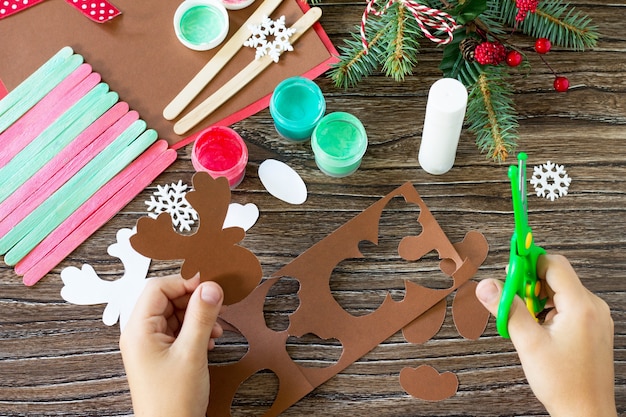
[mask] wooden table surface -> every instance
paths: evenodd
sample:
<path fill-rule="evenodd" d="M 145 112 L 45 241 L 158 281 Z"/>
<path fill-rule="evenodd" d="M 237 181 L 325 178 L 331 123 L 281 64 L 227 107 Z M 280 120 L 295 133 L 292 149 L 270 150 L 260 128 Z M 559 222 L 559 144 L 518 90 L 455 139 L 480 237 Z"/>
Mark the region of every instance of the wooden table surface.
<path fill-rule="evenodd" d="M 508 162 L 499 166 L 478 152 L 472 135 L 463 130 L 454 168 L 444 176 L 431 176 L 420 169 L 417 158 L 428 88 L 441 74 L 437 68 L 442 52 L 424 40 L 416 73 L 399 84 L 377 73 L 350 90 L 336 89 L 325 76 L 317 80 L 327 98 L 327 111 L 350 111 L 362 120 L 368 132 L 369 147 L 359 171 L 342 179 L 327 177 L 316 168 L 309 144 L 290 144 L 276 135 L 267 109 L 235 125 L 249 145 L 250 159 L 243 183 L 232 193 L 232 202 L 257 204 L 261 216 L 242 243 L 259 257 L 266 278 L 405 181 L 412 182 L 451 241 L 459 241 L 470 229 L 482 232 L 490 244 L 489 255 L 474 279 L 504 276 L 513 221 L 507 175 Z M 570 259 L 586 286 L 609 303 L 615 323 L 616 395 L 619 415 L 626 415 L 626 180 L 626 33 L 622 22 L 626 6 L 597 0 L 571 2 L 596 22 L 601 36 L 596 49 L 578 53 L 555 49 L 547 56 L 552 66 L 571 80 L 571 90 L 563 95 L 552 90 L 552 76 L 536 57 L 532 57 L 532 74 L 514 79 L 516 106 L 519 112 L 520 149 L 529 153 L 529 167 L 550 161 L 564 165 L 572 181 L 568 195 L 553 202 L 530 194 L 529 217 L 538 243 L 553 253 L 565 254 Z M 62 268 L 90 263 L 102 278 L 118 279 L 124 271 L 119 261 L 105 253 L 120 228 L 130 227 L 147 212 L 144 202 L 159 184 L 191 180 L 190 148 L 184 148 L 173 166 L 32 289 L 25 287 L 10 267 L 0 263 L 0 416 L 47 415 L 79 416 L 132 415 L 130 397 L 118 345 L 119 326 L 106 327 L 101 320 L 103 306 L 78 306 L 65 303 L 60 296 Z M 473 341 L 459 337 L 449 313 L 440 332 L 423 345 L 411 345 L 398 333 L 286 411 L 285 416 L 333 416 L 349 414 L 375 416 L 476 416 L 547 415 L 527 384 L 512 344 L 497 335 L 492 317 L 482 337 Z M 375 285 L 383 279 L 396 294 L 403 288 L 403 274 L 397 273 L 391 258 L 377 255 L 371 263 L 347 262 L 330 286 L 345 309 L 359 315 L 376 307 L 385 291 Z M 458 375 L 458 394 L 442 402 L 427 402 L 410 397 L 399 387 L 398 374 L 403 367 L 426 364 Z M 269 195 L 258 179 L 257 168 L 268 157 L 284 161 L 298 171 L 308 186 L 308 200 L 302 205 L 288 205 Z M 324 13 L 321 22 L 335 45 L 340 46 L 359 21 L 364 3 L 336 1 L 320 3 Z M 268 405 L 275 388 L 271 374 L 262 374 L 247 382 L 234 402 L 233 415 L 259 415 Z M 290 345 L 299 360 L 323 363 L 337 359 L 341 349 L 332 343 L 307 343 L 294 339 Z M 265 304 L 268 316 L 289 313 L 297 304 L 293 289 Z M 407 222 L 414 221 L 402 208 L 392 208 L 383 218 L 391 233 L 404 234 Z M 152 262 L 149 277 L 177 273 L 179 262 Z M 226 357 L 245 353 L 245 345 L 226 340 L 218 349 Z M 415 264 L 417 274 L 430 270 L 432 261 Z M 363 246 L 365 253 L 378 253 L 370 246 Z M 519 43 L 529 45 L 532 41 L 521 37 Z"/>

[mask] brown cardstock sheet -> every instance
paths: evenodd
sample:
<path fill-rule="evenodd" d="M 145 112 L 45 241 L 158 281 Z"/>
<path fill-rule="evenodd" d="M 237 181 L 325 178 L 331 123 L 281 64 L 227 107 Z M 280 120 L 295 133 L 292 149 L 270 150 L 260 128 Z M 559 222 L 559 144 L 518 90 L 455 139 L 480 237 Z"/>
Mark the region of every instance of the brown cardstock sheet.
<path fill-rule="evenodd" d="M 123 11 L 121 16 L 102 24 L 92 22 L 60 0 L 48 0 L 0 21 L 0 76 L 9 91 L 13 89 L 64 46 L 70 46 L 101 74 L 104 81 L 138 112 L 148 125 L 171 144 L 178 142 L 183 138 L 172 131 L 174 121 L 166 121 L 162 115 L 163 109 L 220 48 L 201 52 L 186 49 L 176 38 L 173 27 L 173 15 L 181 0 L 116 0 L 116 6 Z M 301 75 L 334 58 L 335 51 L 331 44 L 329 49 L 314 30 L 310 30 L 294 44 L 294 50 L 283 54 L 278 63 L 272 65 L 213 114 L 196 127 L 190 134 L 228 118 L 233 122 L 232 115 L 267 96 L 279 82 L 290 76 Z M 254 59 L 255 52 L 253 48 L 242 47 L 232 60 L 191 104 L 180 117 L 205 99 Z M 284 0 L 271 16 L 275 19 L 283 15 L 289 27 L 303 14 L 302 8 L 309 7 L 298 0 Z M 229 37 L 241 26 L 262 0 L 257 0 L 253 5 L 239 11 L 229 11 Z M 265 107 L 256 105 L 256 112 Z"/>
<path fill-rule="evenodd" d="M 280 382 L 276 398 L 265 416 L 278 415 L 314 389 L 344 369 L 401 329 L 407 328 L 420 343 L 433 336 L 442 324 L 446 297 L 456 291 L 459 298 L 452 305 L 459 315 L 467 314 L 466 305 L 471 312 L 475 304 L 469 296 L 475 289 L 470 280 L 487 257 L 488 245 L 482 234 L 470 230 L 461 242 L 451 243 L 413 186 L 408 182 L 387 195 L 309 249 L 257 286 L 262 274 L 258 261 L 252 253 L 236 244 L 244 238 L 244 230 L 236 228 L 220 229 L 230 201 L 230 190 L 225 177 L 214 180 L 206 173 L 196 173 L 193 179 L 194 191 L 189 193 L 187 199 L 199 213 L 199 225 L 196 234 L 182 235 L 173 229 L 170 215 L 164 212 L 155 219 L 144 217 L 137 222 L 137 234 L 131 237 L 131 246 L 141 254 L 155 259 L 184 259 L 181 275 L 189 279 L 199 271 L 202 280 L 214 280 L 223 285 L 227 304 L 220 315 L 220 322 L 244 336 L 248 342 L 248 351 L 239 361 L 224 365 L 210 363 L 211 391 L 207 416 L 229 416 L 232 402 L 239 386 L 258 371 L 267 370 L 274 372 Z M 441 289 L 428 288 L 405 279 L 405 297 L 400 301 L 394 301 L 388 293 L 381 305 L 371 314 L 356 317 L 344 310 L 334 297 L 330 288 L 330 278 L 338 264 L 345 260 L 363 257 L 358 245 L 364 241 L 378 244 L 380 216 L 388 203 L 396 197 L 403 197 L 406 203 L 419 206 L 418 220 L 422 231 L 418 236 L 405 236 L 398 246 L 398 252 L 403 261 L 412 262 L 435 250 L 439 255 L 441 272 L 450 279 L 450 287 Z M 288 337 L 301 337 L 307 334 L 313 334 L 323 339 L 335 339 L 341 343 L 343 350 L 337 362 L 325 368 L 309 368 L 295 362 L 288 354 L 286 344 Z M 264 315 L 264 303 L 269 289 L 282 278 L 296 279 L 300 286 L 298 292 L 299 306 L 290 316 L 287 330 L 275 331 L 267 326 Z M 478 337 L 486 325 L 485 314 L 480 311 L 477 320 L 464 320 L 462 333 Z M 438 387 L 429 386 L 428 399 L 445 398 L 450 395 L 451 386 L 447 378 L 437 378 L 443 382 Z"/>
<path fill-rule="evenodd" d="M 449 241 L 417 192 L 410 183 L 406 183 L 374 204 L 312 247 L 264 281 L 240 302 L 225 307 L 220 316 L 221 321 L 247 338 L 249 350 L 238 362 L 225 365 L 210 365 L 211 391 L 207 416 L 229 416 L 231 404 L 240 385 L 251 376 L 262 370 L 269 370 L 275 373 L 279 381 L 278 393 L 266 416 L 278 415 L 314 389 L 341 371 L 402 328 L 411 326 L 414 321 L 435 306 L 441 306 L 446 297 L 464 286 L 474 274 L 487 256 L 488 246 L 484 236 L 477 232 L 468 232 L 462 242 L 454 244 Z M 335 267 L 344 260 L 363 257 L 358 244 L 363 241 L 378 242 L 380 216 L 387 204 L 397 196 L 403 197 L 407 203 L 417 204 L 421 210 L 417 221 L 422 225 L 422 232 L 417 236 L 408 236 L 401 241 L 399 252 L 404 261 L 415 260 L 435 250 L 439 255 L 441 272 L 452 278 L 450 288 L 430 289 L 410 281 L 405 281 L 405 298 L 395 302 L 389 294 L 377 310 L 366 316 L 355 317 L 343 309 L 334 298 L 330 290 L 329 281 Z M 299 337 L 310 333 L 324 339 L 337 339 L 342 345 L 344 352 L 336 363 L 326 368 L 307 368 L 293 361 L 286 350 L 286 341 L 290 336 Z M 271 287 L 283 277 L 298 279 L 300 286 L 298 297 L 301 304 L 290 316 L 288 329 L 281 331 L 272 330 L 266 325 L 263 309 L 265 299 Z M 159 250 L 156 243 L 152 243 L 153 251 L 148 251 L 136 242 L 162 242 L 170 239 L 173 232 L 171 225 L 163 226 L 160 233 L 151 233 L 148 227 L 160 220 L 140 220 L 137 235 L 130 239 L 134 248 L 149 257 Z M 203 204 L 227 204 L 224 194 L 216 199 L 206 196 Z M 477 319 L 468 332 L 474 334 L 482 332 L 485 323 Z M 439 389 L 443 392 L 428 395 L 443 398 L 449 395 L 450 385 L 443 384 Z M 213 257 L 220 258 L 226 249 L 212 245 Z M 200 224 L 208 212 L 200 207 Z M 189 254 L 172 256 L 167 259 L 190 258 Z M 188 247 L 198 254 L 202 251 Z M 205 245 L 196 240 L 195 245 Z M 213 279 L 206 275 L 202 279 Z M 228 188 L 224 181 L 221 186 Z"/>

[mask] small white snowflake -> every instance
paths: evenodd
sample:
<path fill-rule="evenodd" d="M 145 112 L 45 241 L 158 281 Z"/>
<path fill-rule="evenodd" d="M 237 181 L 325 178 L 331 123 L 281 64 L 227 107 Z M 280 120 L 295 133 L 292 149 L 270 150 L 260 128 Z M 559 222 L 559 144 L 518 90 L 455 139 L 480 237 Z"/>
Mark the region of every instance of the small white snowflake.
<path fill-rule="evenodd" d="M 149 201 L 145 202 L 148 207 L 149 217 L 156 218 L 161 212 L 166 212 L 170 214 L 174 226 L 179 228 L 180 231 L 190 231 L 191 227 L 198 218 L 198 214 L 188 202 L 185 197 L 188 188 L 188 184 L 183 184 L 180 179 L 177 183 L 161 186 L 157 186 L 157 191 L 154 192 Z"/>
<path fill-rule="evenodd" d="M 558 198 L 567 195 L 569 186 L 571 182 L 571 178 L 567 175 L 566 171 L 562 165 L 555 164 L 548 161 L 545 164 L 534 167 L 532 177 L 529 182 L 534 186 L 537 196 L 544 197 L 553 201 Z"/>
<path fill-rule="evenodd" d="M 258 59 L 268 54 L 274 62 L 278 62 L 281 54 L 285 51 L 293 51 L 293 47 L 290 42 L 290 37 L 297 31 L 293 28 L 287 28 L 285 25 L 285 17 L 284 15 L 275 21 L 266 16 L 263 17 L 262 22 L 258 25 L 248 25 L 252 35 L 244 42 L 244 46 L 256 48 L 255 59 Z M 272 41 L 267 41 L 270 36 L 274 36 Z"/>

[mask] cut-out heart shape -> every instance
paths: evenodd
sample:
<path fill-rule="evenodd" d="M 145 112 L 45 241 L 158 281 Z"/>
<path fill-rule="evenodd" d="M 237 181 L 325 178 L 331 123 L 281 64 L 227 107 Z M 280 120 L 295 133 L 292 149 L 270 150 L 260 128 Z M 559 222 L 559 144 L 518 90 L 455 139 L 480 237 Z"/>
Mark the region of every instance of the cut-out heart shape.
<path fill-rule="evenodd" d="M 441 401 L 454 395 L 458 388 L 458 378 L 454 373 L 450 372 L 439 373 L 435 368 L 427 365 L 422 365 L 416 368 L 403 368 L 400 373 L 400 383 L 405 392 L 414 397 L 429 401 Z"/>
<path fill-rule="evenodd" d="M 257 206 L 251 202 L 244 205 L 237 203 L 230 203 L 224 222 L 223 228 L 225 229 L 231 227 L 241 227 L 244 231 L 248 231 L 256 222 L 259 216 L 259 211 Z"/>

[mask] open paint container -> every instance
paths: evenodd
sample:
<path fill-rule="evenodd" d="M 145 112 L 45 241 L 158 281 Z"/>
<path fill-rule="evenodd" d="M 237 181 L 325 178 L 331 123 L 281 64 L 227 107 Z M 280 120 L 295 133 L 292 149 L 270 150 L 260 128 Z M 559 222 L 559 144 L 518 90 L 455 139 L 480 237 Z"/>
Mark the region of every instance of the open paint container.
<path fill-rule="evenodd" d="M 182 44 L 191 49 L 199 51 L 208 50 L 214 48 L 223 42 L 228 33 L 229 27 L 229 17 L 226 9 L 220 1 L 214 0 L 185 0 L 178 7 L 174 16 L 174 27 L 176 35 Z"/>
<path fill-rule="evenodd" d="M 233 10 L 237 10 L 242 9 L 249 6 L 253 3 L 254 3 L 254 0 L 221 0 L 222 4 L 227 8 L 225 9 Z"/>
<path fill-rule="evenodd" d="M 335 177 L 343 177 L 354 173 L 358 168 L 367 148 L 367 137 L 365 129 L 360 120 L 351 114 L 343 112 L 335 112 L 324 116 L 312 132 L 311 144 L 315 157 L 316 164 L 323 173 Z"/>
<path fill-rule="evenodd" d="M 283 137 L 296 141 L 303 141 L 309 139 L 315 127 L 323 117 L 326 109 L 326 104 L 322 91 L 315 82 L 303 77 L 296 76 L 284 80 L 277 85 L 271 97 L 269 107 L 277 132 Z"/>
<path fill-rule="evenodd" d="M 240 184 L 244 177 L 248 158 L 248 150 L 246 144 L 238 133 L 232 129 L 224 126 L 212 126 L 200 133 L 195 141 L 193 145 L 191 158 L 194 168 L 198 171 L 203 171 L 208 173 L 214 178 L 227 177 L 231 189 Z"/>

